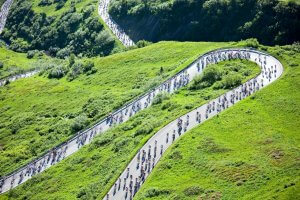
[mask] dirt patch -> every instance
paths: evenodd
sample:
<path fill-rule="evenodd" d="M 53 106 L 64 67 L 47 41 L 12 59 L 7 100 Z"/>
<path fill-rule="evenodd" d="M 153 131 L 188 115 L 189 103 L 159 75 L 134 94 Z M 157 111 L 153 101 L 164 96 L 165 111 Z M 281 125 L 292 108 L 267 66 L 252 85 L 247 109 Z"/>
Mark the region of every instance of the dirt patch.
<path fill-rule="evenodd" d="M 206 191 L 208 192 L 204 192 L 206 193 L 198 197 L 198 200 L 220 200 L 222 197 L 222 193 L 220 192 L 210 191 Z"/>
<path fill-rule="evenodd" d="M 276 149 L 277 150 L 272 150 L 269 154 L 269 155 L 272 159 L 279 160 L 284 156 L 284 152 L 282 150 Z"/>
<path fill-rule="evenodd" d="M 218 144 L 211 138 L 207 138 L 203 140 L 197 148 L 198 149 L 203 151 L 207 153 L 225 153 L 230 151 L 230 149 L 222 147 L 220 147 L 222 146 Z"/>
<path fill-rule="evenodd" d="M 250 165 L 246 163 L 242 162 L 239 162 L 235 163 L 229 164 L 220 168 L 219 166 L 215 171 L 215 172 L 219 178 L 235 183 L 237 186 L 241 186 L 242 185 L 250 179 L 255 176 L 255 175 L 258 171 L 258 167 L 254 165 Z"/>

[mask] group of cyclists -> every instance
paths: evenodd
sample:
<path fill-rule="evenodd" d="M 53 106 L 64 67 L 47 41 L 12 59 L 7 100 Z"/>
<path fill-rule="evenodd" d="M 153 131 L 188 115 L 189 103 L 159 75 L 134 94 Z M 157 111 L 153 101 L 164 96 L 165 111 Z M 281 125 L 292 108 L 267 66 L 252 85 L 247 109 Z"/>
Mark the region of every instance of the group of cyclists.
<path fill-rule="evenodd" d="M 134 43 L 125 32 L 112 18 L 108 13 L 109 5 L 110 0 L 104 0 L 99 2 L 99 13 L 101 17 L 103 20 L 117 37 L 123 44 L 124 46 L 129 47 L 135 45 Z"/>
<path fill-rule="evenodd" d="M 1 34 L 5 26 L 6 21 L 9 11 L 10 8 L 13 2 L 13 0 L 6 0 L 3 4 L 1 8 L 0 17 L 0 34 Z"/>

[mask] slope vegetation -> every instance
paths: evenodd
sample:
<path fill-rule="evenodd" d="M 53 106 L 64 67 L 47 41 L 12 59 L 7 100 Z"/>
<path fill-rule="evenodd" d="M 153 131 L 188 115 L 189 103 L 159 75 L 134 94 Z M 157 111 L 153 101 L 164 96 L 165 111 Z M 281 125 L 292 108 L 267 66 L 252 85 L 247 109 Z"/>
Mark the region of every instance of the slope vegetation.
<path fill-rule="evenodd" d="M 66 77 L 59 79 L 48 79 L 46 75 L 37 76 L 30 78 L 20 80 L 12 83 L 8 86 L 0 89 L 0 107 L 1 111 L 0 122 L 0 175 L 4 175 L 8 173 L 58 144 L 73 136 L 76 132 L 96 122 L 110 112 L 174 74 L 184 67 L 200 54 L 219 47 L 233 44 L 215 43 L 191 43 L 163 42 L 148 47 L 110 56 L 105 58 L 99 58 L 83 59 L 93 62 L 96 72 L 92 74 L 83 74 L 72 81 L 68 81 Z"/>
<path fill-rule="evenodd" d="M 56 166 L 35 177 L 19 187 L 12 190 L 4 197 L 10 198 L 51 199 L 59 198 L 68 199 L 73 199 L 77 198 L 84 199 L 90 199 L 103 197 L 131 159 L 135 155 L 137 151 L 154 133 L 168 123 L 176 118 L 226 91 L 226 87 L 217 87 L 229 76 L 241 76 L 240 82 L 243 82 L 259 73 L 259 68 L 255 64 L 244 61 L 235 61 L 231 62 L 225 62 L 211 67 L 221 75 L 219 81 L 212 85 L 207 85 L 200 90 L 195 90 L 194 84 L 170 96 L 163 96 L 158 99 L 154 105 L 134 116 L 131 120 L 112 129 L 104 134 L 98 136 L 92 144 L 82 148 L 76 153 L 60 163 Z M 145 48 L 144 55 L 150 48 L 157 47 L 163 48 L 165 45 L 169 48 L 177 51 L 186 46 L 186 49 L 190 49 L 195 45 L 199 48 L 198 51 L 202 52 L 204 46 L 209 45 L 211 47 L 212 43 L 161 43 Z M 217 44 L 223 47 L 224 44 Z"/>

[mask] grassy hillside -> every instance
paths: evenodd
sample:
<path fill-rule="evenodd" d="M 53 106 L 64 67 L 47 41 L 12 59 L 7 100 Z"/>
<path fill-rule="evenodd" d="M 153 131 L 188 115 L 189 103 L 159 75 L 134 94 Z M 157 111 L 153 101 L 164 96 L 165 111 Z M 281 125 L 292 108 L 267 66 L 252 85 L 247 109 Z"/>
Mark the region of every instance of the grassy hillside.
<path fill-rule="evenodd" d="M 26 54 L 24 53 L 17 53 L 8 49 L 4 47 L 0 47 L 0 63 L 2 63 L 2 67 L 0 67 L 0 78 L 1 78 L 15 74 L 21 73 L 23 71 L 29 70 L 39 66 L 39 63 L 43 62 L 47 62 L 55 59 L 50 59 L 50 58 L 42 54 L 38 55 L 35 55 L 32 59 L 28 59 Z"/>
<path fill-rule="evenodd" d="M 284 77 L 256 94 L 189 132 L 173 145 L 165 155 L 135 199 L 141 200 L 188 199 L 300 199 L 300 137 L 299 132 L 300 124 L 299 120 L 300 114 L 300 48 L 296 51 L 283 50 L 288 48 L 268 48 L 274 55 L 279 56 L 285 67 Z M 176 159 L 171 155 L 176 155 Z"/>
<path fill-rule="evenodd" d="M 215 89 L 211 86 L 200 90 L 193 90 L 186 88 L 173 95 L 165 97 L 163 101 L 139 113 L 129 121 L 97 137 L 93 143 L 83 148 L 76 153 L 60 163 L 55 167 L 51 168 L 44 173 L 35 177 L 21 186 L 2 196 L 3 199 L 9 198 L 20 199 L 26 198 L 33 199 L 73 199 L 77 198 L 84 199 L 92 199 L 97 197 L 102 198 L 137 151 L 155 132 L 174 119 L 215 97 L 225 92 L 225 89 Z M 240 66 L 239 74 L 248 74 L 248 76 L 243 76 L 243 82 L 259 73 L 259 68 L 256 64 L 244 61 L 234 61 L 230 62 L 223 62 L 215 67 L 225 73 L 234 71 L 232 69 Z M 185 51 L 195 46 L 198 52 L 202 52 L 204 46 L 198 43 L 183 43 L 179 45 L 179 43 L 160 43 L 153 46 L 163 48 L 166 44 L 168 47 L 168 51 L 165 47 L 164 52 L 169 52 L 173 49 L 177 51 L 185 47 Z M 149 51 L 149 48 L 145 48 L 144 55 Z M 159 60 L 163 62 L 164 58 Z M 156 52 L 159 49 L 155 48 Z M 225 44 L 218 44 L 223 46 Z"/>
<path fill-rule="evenodd" d="M 129 34 L 135 41 L 143 39 L 151 41 L 169 40 L 190 41 L 235 41 L 252 37 L 258 38 L 261 43 L 270 45 L 279 44 L 291 44 L 296 41 L 300 41 L 299 31 L 300 33 L 300 4 L 290 1 L 287 3 L 280 0 L 270 0 L 266 1 L 262 0 L 154 0 L 150 1 L 138 0 L 113 0 L 110 6 L 110 14 Z"/>
<path fill-rule="evenodd" d="M 58 79 L 51 79 L 41 76 L 37 76 L 20 80 L 12 83 L 9 86 L 0 88 L 0 150 L 0 176 L 8 173 L 61 142 L 73 136 L 76 131 L 74 125 L 79 124 L 80 129 L 94 123 L 113 110 L 119 107 L 156 84 L 161 82 L 185 67 L 199 55 L 210 50 L 232 44 L 218 43 L 191 43 L 163 42 L 144 48 L 130 51 L 103 58 L 86 59 L 93 62 L 97 71 L 95 74 L 79 76 L 76 80 L 69 82 L 66 78 Z M 159 73 L 162 66 L 164 73 Z"/>

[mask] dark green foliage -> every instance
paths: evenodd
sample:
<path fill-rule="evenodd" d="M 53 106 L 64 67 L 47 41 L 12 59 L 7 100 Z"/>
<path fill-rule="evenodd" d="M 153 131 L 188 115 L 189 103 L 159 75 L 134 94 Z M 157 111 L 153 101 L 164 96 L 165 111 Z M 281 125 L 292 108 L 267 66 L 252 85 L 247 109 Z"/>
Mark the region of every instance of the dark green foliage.
<path fill-rule="evenodd" d="M 208 66 L 204 71 L 203 74 L 200 75 L 194 78 L 194 79 L 189 87 L 190 90 L 194 90 L 201 89 L 209 87 L 213 85 L 214 90 L 215 89 L 228 89 L 233 88 L 241 84 L 243 79 L 253 73 L 252 72 L 251 69 L 247 68 L 247 67 L 244 61 L 240 62 L 239 62 L 234 61 L 229 64 L 225 64 L 221 62 L 219 66 L 217 65 Z M 222 66 L 224 67 L 219 67 Z"/>
<path fill-rule="evenodd" d="M 60 78 L 64 77 L 65 75 L 68 71 L 68 70 L 65 66 L 61 65 L 53 65 L 49 67 L 51 68 L 50 69 L 48 74 L 48 78 L 52 79 L 53 78 L 59 79 Z"/>
<path fill-rule="evenodd" d="M 145 196 L 146 197 L 150 198 L 155 197 L 162 195 L 168 194 L 171 193 L 167 190 L 163 190 L 155 188 L 150 188 L 150 189 L 146 191 Z"/>
<path fill-rule="evenodd" d="M 197 186 L 192 186 L 190 187 L 189 187 L 184 190 L 184 194 L 187 196 L 199 195 L 199 194 L 204 192 L 205 191 L 201 188 Z"/>
<path fill-rule="evenodd" d="M 137 42 L 136 45 L 138 48 L 142 48 L 147 46 L 153 43 L 145 40 L 141 40 Z"/>
<path fill-rule="evenodd" d="M 95 9 L 95 6 L 90 5 L 81 10 L 77 11 L 73 3 L 70 9 L 66 11 L 60 16 L 48 16 L 44 13 L 35 13 L 32 9 L 32 3 L 28 0 L 18 0 L 13 6 L 7 21 L 6 28 L 3 33 L 3 37 L 7 42 L 11 43 L 11 48 L 16 51 L 22 52 L 35 49 L 44 50 L 48 51 L 52 56 L 56 56 L 60 58 L 64 58 L 69 56 L 72 54 L 89 56 L 102 55 L 102 56 L 109 55 L 115 47 L 115 42 L 113 37 L 108 32 L 104 30 L 103 25 L 99 22 L 98 18 L 93 16 L 92 14 Z M 53 1 L 58 4 L 56 8 L 60 8 L 67 1 L 64 0 L 60 1 Z M 44 5 L 46 2 L 53 2 L 51 1 L 42 1 Z"/>
<path fill-rule="evenodd" d="M 73 133 L 77 132 L 81 130 L 89 124 L 88 119 L 85 115 L 81 115 L 77 116 L 74 120 L 74 121 L 71 125 L 71 129 Z"/>
<path fill-rule="evenodd" d="M 4 65 L 3 62 L 0 61 L 0 69 L 2 69 Z"/>
<path fill-rule="evenodd" d="M 35 56 L 35 51 L 28 51 L 27 54 L 27 58 L 31 59 L 32 58 Z"/>
<path fill-rule="evenodd" d="M 169 99 L 170 97 L 171 96 L 167 93 L 158 93 L 160 94 L 156 95 L 152 103 L 153 105 L 160 104 L 165 100 Z"/>
<path fill-rule="evenodd" d="M 300 40 L 300 5 L 294 2 L 284 2 L 280 0 L 154 0 L 150 1 L 136 0 L 116 0 L 111 3 L 109 12 L 118 23 L 123 27 L 128 27 L 134 40 L 141 40 L 158 41 L 162 40 L 199 41 L 235 41 L 252 37 L 257 39 L 264 44 L 289 44 Z M 253 40 L 250 45 L 256 45 Z"/>

